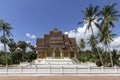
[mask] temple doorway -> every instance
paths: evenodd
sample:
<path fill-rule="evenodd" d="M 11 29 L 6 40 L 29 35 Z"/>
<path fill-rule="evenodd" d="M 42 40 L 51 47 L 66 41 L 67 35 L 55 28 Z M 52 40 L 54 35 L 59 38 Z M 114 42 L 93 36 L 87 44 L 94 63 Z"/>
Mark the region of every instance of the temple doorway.
<path fill-rule="evenodd" d="M 60 52 L 61 52 L 59 48 L 56 48 L 55 51 L 55 57 L 56 59 L 60 59 L 61 57 Z"/>

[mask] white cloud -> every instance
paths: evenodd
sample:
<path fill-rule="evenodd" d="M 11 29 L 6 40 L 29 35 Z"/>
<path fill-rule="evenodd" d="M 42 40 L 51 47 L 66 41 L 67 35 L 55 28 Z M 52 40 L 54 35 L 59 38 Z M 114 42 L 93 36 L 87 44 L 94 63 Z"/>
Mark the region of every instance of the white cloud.
<path fill-rule="evenodd" d="M 0 50 L 4 50 L 4 46 L 1 42 L 0 45 Z"/>
<path fill-rule="evenodd" d="M 69 37 L 73 37 L 76 38 L 76 41 L 78 45 L 81 38 L 82 38 L 87 41 L 90 37 L 92 33 L 91 34 L 91 30 L 88 30 L 85 34 L 86 27 L 88 26 L 84 25 L 83 27 L 78 27 L 77 30 L 71 30 L 67 32 L 64 33 L 69 35 Z M 98 30 L 94 25 L 93 28 L 94 34 L 97 34 Z"/>
<path fill-rule="evenodd" d="M 30 43 L 30 41 L 26 41 L 26 43 Z"/>
<path fill-rule="evenodd" d="M 86 41 L 89 39 L 92 33 L 91 34 L 91 29 L 86 32 L 86 33 L 85 35 L 86 25 L 82 26 L 84 27 L 78 27 L 77 30 L 71 30 L 67 32 L 63 33 L 66 34 L 68 34 L 70 38 L 71 37 L 77 38 L 76 39 L 76 41 L 78 45 L 81 38 L 82 38 Z M 111 44 L 112 49 L 115 49 L 120 50 L 120 36 L 118 37 L 113 39 L 113 43 L 112 41 Z M 98 30 L 94 24 L 93 27 L 94 34 L 97 34 L 98 32 Z M 89 45 L 86 45 L 87 48 L 89 48 Z M 101 44 L 100 45 L 101 47 Z"/>
<path fill-rule="evenodd" d="M 113 42 L 111 42 L 111 47 L 114 49 L 120 50 L 120 36 L 118 37 L 113 39 Z"/>
<path fill-rule="evenodd" d="M 28 46 L 26 49 L 26 52 L 31 51 L 32 51 Z M 30 43 L 30 41 L 26 41 L 26 43 Z"/>
<path fill-rule="evenodd" d="M 26 33 L 26 36 L 29 38 L 35 39 L 36 37 L 34 34 Z"/>
<path fill-rule="evenodd" d="M 26 50 L 26 52 L 31 51 L 32 51 L 31 48 L 27 47 Z"/>
<path fill-rule="evenodd" d="M 0 50 L 4 51 L 4 44 L 2 43 L 0 43 Z M 6 46 L 7 50 L 7 52 L 9 52 L 9 48 L 10 47 Z"/>

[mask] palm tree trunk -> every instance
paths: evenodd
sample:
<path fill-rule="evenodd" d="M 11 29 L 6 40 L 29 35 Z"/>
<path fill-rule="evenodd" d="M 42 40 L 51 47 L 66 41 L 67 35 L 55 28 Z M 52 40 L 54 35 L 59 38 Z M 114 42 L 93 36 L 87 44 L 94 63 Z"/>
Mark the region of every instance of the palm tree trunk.
<path fill-rule="evenodd" d="M 102 58 L 99 52 L 98 48 L 96 48 L 97 50 L 97 52 L 99 56 L 102 66 L 104 66 Z M 92 26 L 91 27 L 92 34 L 94 37 L 94 32 Z"/>
<path fill-rule="evenodd" d="M 106 54 L 107 56 L 107 53 L 108 49 L 106 48 L 108 48 L 106 44 L 105 43 L 105 48 Z"/>
<path fill-rule="evenodd" d="M 4 43 L 4 49 L 6 61 L 6 67 L 8 67 L 7 56 L 7 52 L 6 46 L 6 42 L 5 38 L 6 40 L 5 35 L 5 31 L 3 31 Z"/>
<path fill-rule="evenodd" d="M 108 46 L 104 45 L 105 49 L 103 50 L 107 51 L 107 47 Z"/>
<path fill-rule="evenodd" d="M 101 54 L 100 53 L 97 47 L 97 51 L 102 65 L 103 67 L 104 65 Z"/>
<path fill-rule="evenodd" d="M 6 60 L 6 67 L 8 67 L 7 58 L 7 50 L 6 52 L 7 48 L 6 50 L 6 44 L 4 42 L 4 48 Z"/>
<path fill-rule="evenodd" d="M 92 26 L 91 27 L 92 34 L 94 37 L 94 32 Z"/>
<path fill-rule="evenodd" d="M 110 61 L 111 59 L 112 68 L 114 66 L 113 63 L 112 54 L 110 48 L 110 44 L 107 43 L 108 50 L 110 55 Z"/>

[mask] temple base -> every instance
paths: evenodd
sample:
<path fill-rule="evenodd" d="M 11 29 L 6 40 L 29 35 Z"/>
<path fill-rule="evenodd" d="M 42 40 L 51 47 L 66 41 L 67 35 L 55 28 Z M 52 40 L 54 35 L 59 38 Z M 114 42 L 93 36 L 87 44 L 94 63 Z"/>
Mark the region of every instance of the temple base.
<path fill-rule="evenodd" d="M 55 63 L 55 65 L 59 64 L 57 65 L 70 64 L 79 64 L 77 62 L 72 59 L 70 59 L 66 57 L 67 58 L 61 59 L 52 59 L 48 58 L 44 59 L 37 59 L 35 62 L 35 64 L 49 64 L 54 65 Z"/>

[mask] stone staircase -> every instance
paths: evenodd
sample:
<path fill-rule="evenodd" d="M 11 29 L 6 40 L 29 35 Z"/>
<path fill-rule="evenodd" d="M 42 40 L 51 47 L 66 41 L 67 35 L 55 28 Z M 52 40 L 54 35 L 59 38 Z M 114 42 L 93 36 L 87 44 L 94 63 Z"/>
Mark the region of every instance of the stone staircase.
<path fill-rule="evenodd" d="M 35 62 L 35 64 L 52 64 L 50 65 L 54 64 L 58 65 L 56 64 L 62 64 L 60 65 L 64 64 L 68 64 L 66 65 L 71 64 L 77 64 L 74 60 L 67 58 L 69 59 L 66 58 L 64 59 L 37 59 Z"/>

